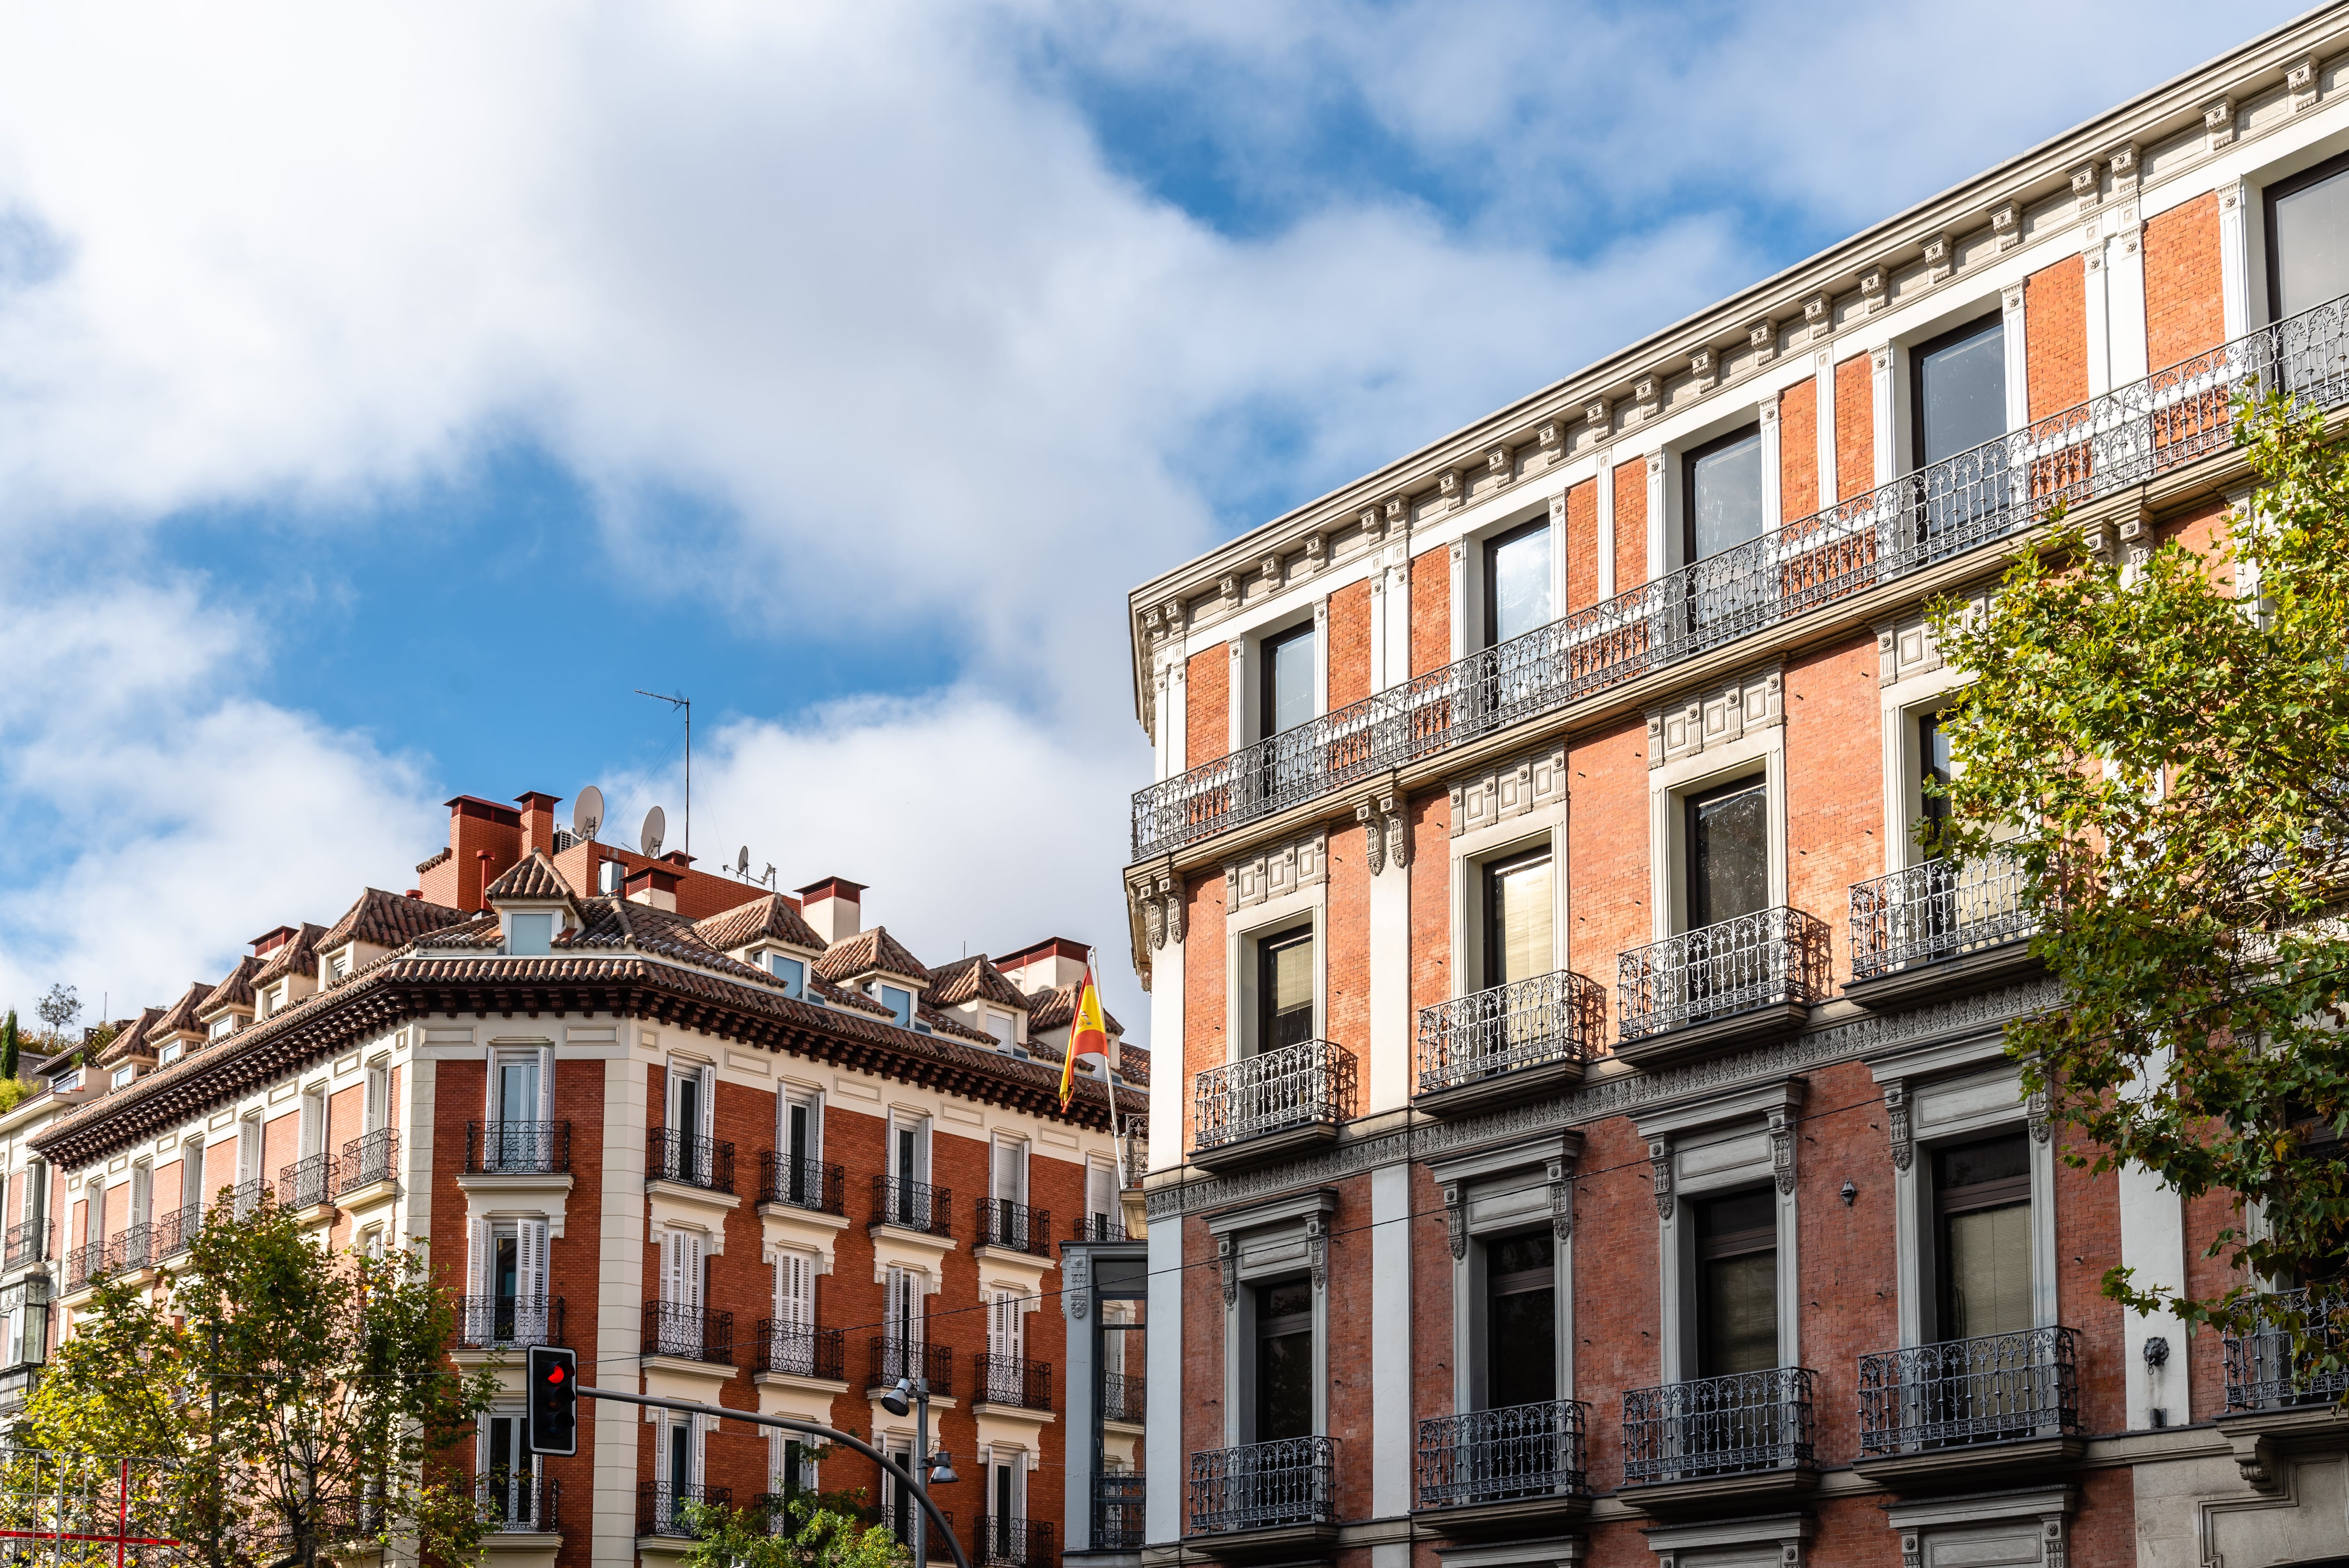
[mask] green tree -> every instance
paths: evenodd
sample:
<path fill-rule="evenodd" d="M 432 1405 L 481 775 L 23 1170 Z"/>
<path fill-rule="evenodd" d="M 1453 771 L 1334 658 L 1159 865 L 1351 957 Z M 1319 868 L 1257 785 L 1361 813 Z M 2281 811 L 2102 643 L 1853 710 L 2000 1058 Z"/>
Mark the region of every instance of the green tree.
<path fill-rule="evenodd" d="M 0 1023 L 0 1080 L 15 1080 L 19 1075 L 20 1039 L 16 1011 L 10 1007 L 5 1016 L 5 1023 Z"/>
<path fill-rule="evenodd" d="M 688 1502 L 685 1519 L 695 1538 L 684 1557 L 683 1568 L 902 1568 L 911 1561 L 910 1552 L 884 1526 L 869 1523 L 837 1506 L 837 1501 L 828 1495 L 815 1498 L 792 1496 L 779 1504 L 779 1517 L 763 1511 Z"/>
<path fill-rule="evenodd" d="M 1932 847 L 1959 861 L 2009 854 L 2019 860 L 2039 926 L 2032 946 L 2064 989 L 2063 1006 L 2009 1025 L 2007 1043 L 2031 1088 L 2070 1130 L 2063 1157 L 2098 1172 L 2138 1162 L 2189 1199 L 2219 1192 L 2235 1206 L 2208 1251 L 2239 1271 L 2232 1287 L 2198 1295 L 2109 1270 L 2104 1294 L 2127 1306 L 2246 1333 L 2268 1311 L 2322 1357 L 2307 1324 L 2340 1308 L 2339 1274 L 2349 1227 L 2349 929 L 2340 918 L 2349 882 L 2349 471 L 2316 414 L 2272 396 L 2236 402 L 2235 435 L 2259 481 L 2247 515 L 2199 552 L 2173 540 L 2134 566 L 2090 550 L 2076 526 L 2017 556 L 1985 611 L 1937 604 L 1931 621 L 1944 655 L 1971 677 L 1943 715 L 1960 771 L 1946 791 L 1951 811 Z M 2306 1315 L 2276 1314 L 2256 1299 L 2265 1283 L 2323 1282 Z"/>
<path fill-rule="evenodd" d="M 454 1326 L 451 1300 L 429 1276 L 420 1251 L 397 1248 L 379 1257 L 329 1253 L 305 1233 L 293 1213 L 267 1202 L 241 1220 L 225 1201 L 211 1212 L 181 1271 L 149 1287 L 102 1280 L 28 1401 L 18 1442 L 25 1449 L 92 1463 L 123 1458 L 156 1462 L 152 1520 L 212 1568 L 252 1568 L 287 1560 L 313 1568 L 323 1559 L 395 1541 L 429 1568 L 473 1563 L 487 1530 L 467 1479 L 451 1466 L 452 1448 L 471 1435 L 496 1385 L 488 1372 L 461 1377 L 447 1359 Z"/>
<path fill-rule="evenodd" d="M 79 1015 L 82 1006 L 76 988 L 57 982 L 36 1007 L 47 1026 L 47 1033 L 56 1047 L 61 1047 L 66 1041 L 66 1032 Z"/>

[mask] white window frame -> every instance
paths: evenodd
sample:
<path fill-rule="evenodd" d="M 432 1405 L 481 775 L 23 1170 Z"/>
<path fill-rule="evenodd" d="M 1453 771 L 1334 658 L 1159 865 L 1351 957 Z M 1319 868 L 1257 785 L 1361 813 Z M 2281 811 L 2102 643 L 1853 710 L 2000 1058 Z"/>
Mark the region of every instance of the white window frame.
<path fill-rule="evenodd" d="M 489 1054 L 489 1079 L 486 1088 L 485 1122 L 492 1125 L 512 1123 L 543 1123 L 552 1119 L 551 1106 L 554 1069 L 554 1047 L 550 1042 L 529 1046 L 492 1046 Z M 514 1109 L 503 1103 L 503 1068 L 516 1063 L 528 1063 L 535 1068 L 535 1094 L 533 1103 L 522 1109 L 525 1114 L 514 1115 Z"/>

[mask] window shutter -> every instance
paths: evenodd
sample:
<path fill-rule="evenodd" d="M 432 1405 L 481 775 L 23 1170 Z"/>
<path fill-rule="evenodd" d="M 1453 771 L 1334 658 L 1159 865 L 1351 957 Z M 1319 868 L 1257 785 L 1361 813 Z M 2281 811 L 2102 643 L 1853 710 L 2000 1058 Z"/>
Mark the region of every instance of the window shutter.
<path fill-rule="evenodd" d="M 778 1288 L 777 1318 L 780 1326 L 791 1330 L 806 1331 L 813 1326 L 813 1257 L 808 1253 L 787 1250 L 778 1255 Z"/>
<path fill-rule="evenodd" d="M 701 1308 L 702 1288 L 702 1256 L 701 1237 L 688 1233 L 681 1235 L 680 1266 L 683 1278 L 683 1288 L 679 1298 L 688 1308 L 698 1311 Z"/>
<path fill-rule="evenodd" d="M 714 1068 L 704 1067 L 698 1070 L 701 1085 L 699 1099 L 699 1125 L 696 1131 L 704 1140 L 714 1138 L 714 1117 L 715 1078 Z"/>
<path fill-rule="evenodd" d="M 1087 1202 L 1089 1213 L 1106 1217 L 1115 1212 L 1115 1199 L 1112 1188 L 1112 1173 L 1111 1168 L 1097 1161 L 1089 1162 L 1087 1169 Z"/>
<path fill-rule="evenodd" d="M 1009 1293 L 999 1290 L 991 1292 L 988 1328 L 988 1354 L 995 1357 L 1008 1357 L 1015 1354 L 1009 1332 L 1007 1307 L 1010 1300 Z"/>
<path fill-rule="evenodd" d="M 538 1102 L 533 1112 L 533 1119 L 540 1122 L 552 1121 L 552 1092 L 554 1071 L 554 1055 L 552 1044 L 541 1047 L 539 1051 L 538 1081 Z"/>
<path fill-rule="evenodd" d="M 488 1282 L 492 1248 L 489 1222 L 485 1219 L 474 1218 L 468 1221 L 469 1256 L 466 1295 L 475 1297 L 484 1297 L 489 1294 Z"/>
<path fill-rule="evenodd" d="M 549 1227 L 545 1219 L 523 1220 L 518 1226 L 519 1278 L 517 1294 L 525 1300 L 539 1301 L 549 1296 L 548 1265 Z"/>

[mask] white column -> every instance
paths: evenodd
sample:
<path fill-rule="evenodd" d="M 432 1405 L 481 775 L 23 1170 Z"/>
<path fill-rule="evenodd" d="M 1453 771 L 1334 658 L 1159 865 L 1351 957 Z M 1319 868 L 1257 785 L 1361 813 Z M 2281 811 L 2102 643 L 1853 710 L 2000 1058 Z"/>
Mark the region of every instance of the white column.
<path fill-rule="evenodd" d="M 2028 358 L 2024 286 L 2020 282 L 2002 290 L 2003 349 L 2005 359 L 2006 427 L 2009 431 L 2021 430 L 2030 424 L 2028 380 Z"/>
<path fill-rule="evenodd" d="M 1153 954 L 1150 1042 L 1154 1058 L 1148 1099 L 1151 1127 L 1150 1166 L 1153 1171 L 1176 1168 L 1183 1162 L 1185 1092 L 1188 1076 L 1185 1061 L 1185 941 L 1178 935 L 1174 912 L 1164 910 L 1167 894 L 1152 894 L 1160 900 L 1166 922 L 1166 940 Z M 1177 883 L 1172 897 L 1183 902 L 1182 883 Z"/>
<path fill-rule="evenodd" d="M 2149 374 L 2142 225 L 2135 222 L 2133 205 L 2123 212 L 2127 221 L 2106 244 L 2106 297 L 2109 367 L 2113 385 L 2125 385 L 2144 379 Z"/>
<path fill-rule="evenodd" d="M 1143 1471 L 1151 1476 L 1168 1478 L 1147 1488 L 1145 1503 L 1146 1540 L 1152 1543 L 1173 1543 L 1181 1538 L 1184 1489 L 1179 1480 L 1188 1470 L 1182 1432 L 1182 1416 L 1189 1402 L 1178 1392 L 1186 1389 L 1184 1361 L 1182 1220 L 1180 1215 L 1151 1220 L 1148 1228 L 1149 1296 L 1146 1359 L 1148 1383 L 1169 1392 L 1161 1398 L 1162 1417 L 1145 1423 Z M 633 1502 L 633 1467 L 627 1493 Z"/>
<path fill-rule="evenodd" d="M 1387 633 L 1387 572 L 1382 564 L 1375 564 L 1369 579 L 1369 690 L 1374 694 L 1386 690 L 1390 684 L 1388 661 L 1389 643 Z"/>
<path fill-rule="evenodd" d="M 1410 868 L 1386 860 L 1369 889 L 1369 1076 L 1365 1115 L 1404 1106 L 1410 1099 L 1413 1044 L 1415 1037 L 1410 994 Z M 1374 811 L 1367 826 L 1371 833 L 1381 832 L 1387 814 Z"/>
<path fill-rule="evenodd" d="M 2090 397 L 2103 395 L 2114 386 L 2111 355 L 2110 304 L 2107 295 L 2104 244 L 2096 225 L 2092 222 L 2085 229 L 2082 242 L 2087 387 Z"/>
<path fill-rule="evenodd" d="M 1899 357 L 1893 345 L 1885 344 L 1871 351 L 1872 436 L 1874 473 L 1872 484 L 1878 487 L 1890 483 L 1899 476 L 1896 425 L 1897 407 L 1893 372 Z"/>
<path fill-rule="evenodd" d="M 1449 660 L 1455 663 L 1465 657 L 1469 647 L 1467 575 L 1467 541 L 1455 539 L 1448 551 L 1450 614 L 1449 620 L 1450 645 Z"/>
<path fill-rule="evenodd" d="M 641 1352 L 646 1213 L 643 1133 L 647 1124 L 647 1066 L 631 1057 L 633 1021 L 624 1016 L 618 1023 L 619 1050 L 605 1063 L 599 1272 L 594 1331 L 595 1357 L 603 1366 L 633 1368 Z M 644 1417 L 637 1407 L 599 1400 L 593 1408 L 595 1485 L 592 1501 L 591 1559 L 600 1568 L 635 1568 L 637 1431 Z M 622 1374 L 623 1388 L 636 1383 L 635 1372 Z"/>
<path fill-rule="evenodd" d="M 1551 579 L 1551 610 L 1553 620 L 1566 614 L 1568 603 L 1568 509 L 1565 490 L 1561 490 L 1549 502 L 1549 525 Z"/>
<path fill-rule="evenodd" d="M 1371 1173 L 1372 1301 L 1371 1347 L 1372 1412 L 1371 1511 L 1375 1519 L 1399 1519 L 1409 1515 L 1412 1499 L 1413 1440 L 1410 1165 L 1406 1162 L 1381 1167 Z M 1408 1542 L 1395 1544 L 1408 1561 Z"/>
<path fill-rule="evenodd" d="M 1771 395 L 1763 401 L 1758 411 L 1763 524 L 1765 531 L 1775 529 L 1785 521 L 1783 510 L 1781 459 L 1782 435 L 1778 396 Z"/>
<path fill-rule="evenodd" d="M 1614 596 L 1619 591 L 1615 579 L 1614 462 L 1610 449 L 1599 452 L 1595 492 L 1597 573 L 1597 596 L 1602 602 Z"/>
<path fill-rule="evenodd" d="M 1313 614 L 1315 664 L 1314 686 L 1316 716 L 1325 716 L 1330 710 L 1330 664 L 1329 599 L 1326 595 L 1314 602 Z"/>
<path fill-rule="evenodd" d="M 1647 518 L 1646 522 L 1646 581 L 1652 581 L 1662 575 L 1671 557 L 1666 549 L 1665 486 L 1666 454 L 1659 451 L 1649 455 L 1646 460 Z"/>
<path fill-rule="evenodd" d="M 1157 776 L 1162 780 L 1183 773 L 1187 769 L 1187 662 L 1183 641 L 1177 639 L 1169 652 L 1163 656 L 1158 672 L 1159 744 L 1157 753 Z"/>
<path fill-rule="evenodd" d="M 2162 1284 L 2182 1294 L 2187 1284 L 2182 1200 L 2150 1170 L 2130 1163 L 2119 1171 L 2120 1263 L 2135 1271 L 2134 1282 L 2144 1288 Z M 2127 1422 L 2130 1429 L 2151 1427 L 2151 1409 L 2163 1408 L 2167 1426 L 2183 1426 L 2190 1419 L 2186 1327 L 2175 1313 L 2143 1316 L 2132 1315 L 2126 1321 L 2122 1358 L 2127 1385 Z M 2157 1336 L 2166 1339 L 2169 1352 L 2168 1363 L 2158 1369 L 2146 1364 L 2145 1343 Z"/>
<path fill-rule="evenodd" d="M 1818 491 L 1816 509 L 1824 511 L 1836 505 L 1839 497 L 1837 475 L 1836 396 L 1833 351 L 1828 347 L 1815 354 Z"/>
<path fill-rule="evenodd" d="M 1386 587 L 1386 634 L 1389 654 L 1383 689 L 1405 685 L 1411 678 L 1411 620 L 1413 595 L 1411 574 L 1411 549 L 1408 532 L 1399 525 L 1392 525 L 1385 573 Z"/>
<path fill-rule="evenodd" d="M 2252 320 L 2246 225 L 2250 194 L 2246 182 L 2238 180 L 2221 186 L 2220 192 L 2220 236 L 2225 335 L 2231 341 L 2250 332 Z"/>
<path fill-rule="evenodd" d="M 1246 742 L 1248 686 L 1247 678 L 1249 667 L 1247 639 L 1239 636 L 1228 642 L 1227 714 L 1227 751 L 1237 751 Z"/>

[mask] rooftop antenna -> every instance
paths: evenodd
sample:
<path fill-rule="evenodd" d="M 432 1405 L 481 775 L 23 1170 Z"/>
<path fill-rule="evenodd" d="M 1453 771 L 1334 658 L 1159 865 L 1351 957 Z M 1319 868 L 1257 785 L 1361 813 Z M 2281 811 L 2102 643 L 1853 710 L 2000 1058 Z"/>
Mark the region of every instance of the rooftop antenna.
<path fill-rule="evenodd" d="M 648 859 L 657 859 L 660 854 L 665 833 L 665 811 L 656 804 L 647 812 L 643 823 L 639 838 L 640 851 Z"/>
<path fill-rule="evenodd" d="M 636 694 L 671 703 L 674 710 L 682 709 L 685 720 L 685 799 L 682 851 L 690 859 L 690 783 L 691 736 L 690 699 L 681 694 L 671 695 L 635 688 Z"/>
<path fill-rule="evenodd" d="M 737 861 L 733 869 L 738 879 L 749 881 L 750 852 L 746 844 L 739 849 Z"/>
<path fill-rule="evenodd" d="M 582 789 L 574 799 L 574 833 L 576 838 L 587 841 L 594 841 L 600 831 L 605 816 L 605 804 L 601 790 L 592 784 Z"/>

